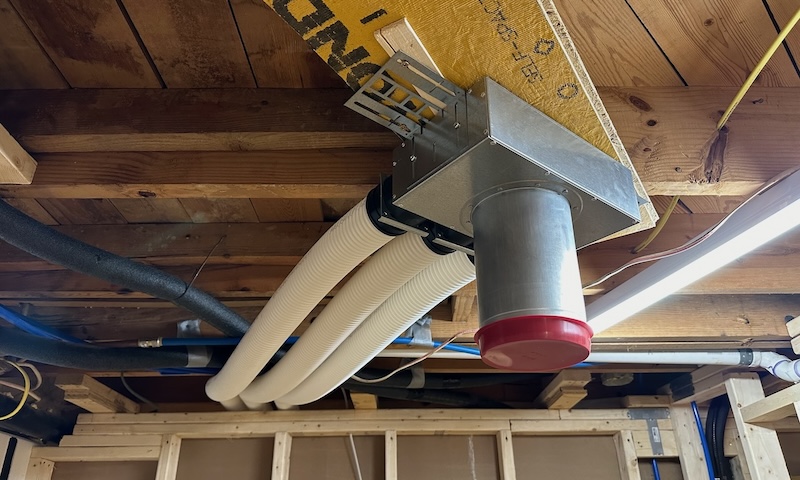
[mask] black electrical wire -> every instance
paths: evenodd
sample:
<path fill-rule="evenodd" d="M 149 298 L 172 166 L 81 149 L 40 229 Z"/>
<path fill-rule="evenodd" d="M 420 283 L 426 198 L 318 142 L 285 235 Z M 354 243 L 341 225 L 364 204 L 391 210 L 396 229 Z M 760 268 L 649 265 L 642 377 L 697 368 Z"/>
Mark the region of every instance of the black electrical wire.
<path fill-rule="evenodd" d="M 535 377 L 535 374 L 523 373 L 514 373 L 506 374 L 498 373 L 476 374 L 441 373 L 433 374 L 425 373 L 424 382 L 418 387 L 428 389 L 441 390 L 467 388 L 476 388 L 501 384 L 528 381 Z M 373 383 L 376 387 L 399 388 L 417 388 L 411 386 L 415 379 L 412 371 L 402 371 L 379 383 Z M 378 369 L 364 368 L 356 374 L 361 378 L 369 380 L 386 376 L 390 372 Z"/>
<path fill-rule="evenodd" d="M 705 430 L 706 442 L 709 446 L 710 460 L 712 464 L 716 478 L 719 477 L 721 469 L 716 447 L 716 433 L 717 411 L 719 407 L 717 402 L 712 401 L 709 407 L 706 419 L 706 426 Z"/>
<path fill-rule="evenodd" d="M 730 463 L 725 456 L 724 449 L 724 435 L 728 417 L 730 410 L 730 404 L 727 396 L 723 396 L 713 399 L 710 405 L 706 422 L 706 437 L 716 477 L 723 480 L 733 480 L 733 475 Z"/>
<path fill-rule="evenodd" d="M 108 348 L 87 344 L 70 343 L 34 336 L 14 328 L 1 328 L 0 333 L 0 355 L 17 357 L 44 364 L 90 371 L 128 371 L 179 368 L 190 366 L 203 366 L 218 367 L 222 365 L 229 354 L 230 350 L 209 349 L 204 351 L 210 352 L 210 360 L 191 355 L 187 347 L 164 347 L 156 349 L 128 348 Z"/>
<path fill-rule="evenodd" d="M 78 272 L 93 276 L 123 287 L 169 301 L 188 310 L 229 336 L 242 336 L 249 327 L 249 322 L 207 293 L 192 286 L 183 280 L 154 267 L 136 262 L 69 237 L 33 219 L 0 200 L 0 239 L 32 255 Z"/>
<path fill-rule="evenodd" d="M 158 412 L 159 408 L 156 404 L 147 398 L 140 394 L 130 386 L 125 377 L 124 372 L 120 372 L 120 379 L 123 386 L 130 394 L 144 404 L 148 405 L 151 409 L 149 413 L 153 413 Z"/>
<path fill-rule="evenodd" d="M 349 381 L 344 384 L 344 388 L 354 391 L 373 394 L 379 397 L 428 403 L 464 408 L 505 409 L 510 408 L 507 404 L 469 393 L 444 390 L 395 388 L 379 387 L 369 384 L 365 384 L 353 381 Z"/>
<path fill-rule="evenodd" d="M 733 471 L 730 463 L 725 456 L 724 449 L 725 445 L 724 436 L 728 417 L 731 407 L 727 396 L 723 396 L 718 399 L 719 403 L 715 428 L 715 445 L 716 455 L 720 470 L 716 475 L 723 480 L 733 480 Z"/>

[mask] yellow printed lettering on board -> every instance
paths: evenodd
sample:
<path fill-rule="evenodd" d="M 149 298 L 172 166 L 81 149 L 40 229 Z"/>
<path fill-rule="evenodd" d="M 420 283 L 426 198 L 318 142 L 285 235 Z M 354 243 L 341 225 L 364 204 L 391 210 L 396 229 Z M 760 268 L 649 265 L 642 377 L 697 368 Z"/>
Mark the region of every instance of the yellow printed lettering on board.
<path fill-rule="evenodd" d="M 632 171 L 635 189 L 645 199 L 647 194 L 586 73 L 550 0 L 264 0 L 355 90 L 375 73 L 389 58 L 374 36 L 374 32 L 405 17 L 446 79 L 466 89 L 485 76 L 489 76 L 509 90 L 610 156 L 620 161 Z M 613 236 L 622 235 L 653 227 L 658 216 L 651 202 L 640 205 L 642 222 Z M 587 95 L 586 88 L 592 89 L 592 95 Z"/>
<path fill-rule="evenodd" d="M 443 0 L 431 1 L 397 0 L 267 0 L 268 4 L 307 40 L 321 57 L 354 88 L 368 78 L 389 59 L 373 36 L 374 31 L 403 17 L 407 19 L 446 78 L 466 89 L 484 76 L 489 76 L 514 93 L 613 157 L 617 156 L 588 99 L 581 87 L 555 35 L 538 4 L 531 0 Z"/>

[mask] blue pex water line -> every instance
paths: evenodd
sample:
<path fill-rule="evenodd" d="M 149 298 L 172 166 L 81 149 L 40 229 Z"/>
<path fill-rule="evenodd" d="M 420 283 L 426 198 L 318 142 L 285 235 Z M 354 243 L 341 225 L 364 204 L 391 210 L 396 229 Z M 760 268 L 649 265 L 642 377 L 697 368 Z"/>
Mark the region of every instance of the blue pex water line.
<path fill-rule="evenodd" d="M 44 338 L 73 343 L 86 343 L 81 340 L 59 331 L 13 311 L 4 306 L 0 305 L 0 316 L 7 321 L 24 332 Z"/>
<path fill-rule="evenodd" d="M 654 480 L 661 480 L 659 468 L 657 463 L 657 459 L 653 458 L 652 461 L 652 466 L 654 478 Z"/>
<path fill-rule="evenodd" d="M 162 338 L 162 346 L 237 346 L 241 339 L 236 337 L 226 337 L 222 338 Z M 454 344 L 448 344 L 443 348 L 446 350 L 480 356 L 480 352 L 478 349 Z M 414 339 L 407 337 L 399 337 L 391 343 L 398 345 L 411 345 Z M 291 345 L 297 342 L 300 337 L 294 336 L 288 338 L 285 343 Z M 431 347 L 436 348 L 440 346 L 442 342 L 432 342 Z"/>
<path fill-rule="evenodd" d="M 715 480 L 715 475 L 713 465 L 712 465 L 710 452 L 706 437 L 696 402 L 691 402 L 691 406 L 699 434 L 701 443 L 706 461 L 709 478 L 711 480 Z"/>

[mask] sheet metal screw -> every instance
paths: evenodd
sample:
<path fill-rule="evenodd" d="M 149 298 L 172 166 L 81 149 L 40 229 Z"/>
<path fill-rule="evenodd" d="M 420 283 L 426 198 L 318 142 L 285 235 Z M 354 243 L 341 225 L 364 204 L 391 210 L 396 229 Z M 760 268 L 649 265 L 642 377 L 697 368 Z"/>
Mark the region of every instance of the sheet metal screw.
<path fill-rule="evenodd" d="M 411 155 L 410 157 L 410 161 L 413 162 L 418 158 L 414 155 Z"/>
<path fill-rule="evenodd" d="M 460 127 L 460 123 L 458 122 L 457 122 L 452 126 L 456 129 L 458 129 Z"/>

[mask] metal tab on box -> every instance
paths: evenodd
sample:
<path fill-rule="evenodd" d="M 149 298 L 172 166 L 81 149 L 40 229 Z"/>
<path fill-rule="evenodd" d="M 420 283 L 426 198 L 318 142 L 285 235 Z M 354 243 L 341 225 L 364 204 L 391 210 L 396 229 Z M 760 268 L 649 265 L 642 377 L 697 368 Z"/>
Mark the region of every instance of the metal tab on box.
<path fill-rule="evenodd" d="M 411 139 L 415 134 L 419 134 L 432 119 L 444 115 L 444 111 L 455 103 L 459 97 L 463 97 L 463 91 L 450 82 L 402 52 L 398 52 L 345 103 L 347 107 L 384 126 L 407 139 Z"/>

